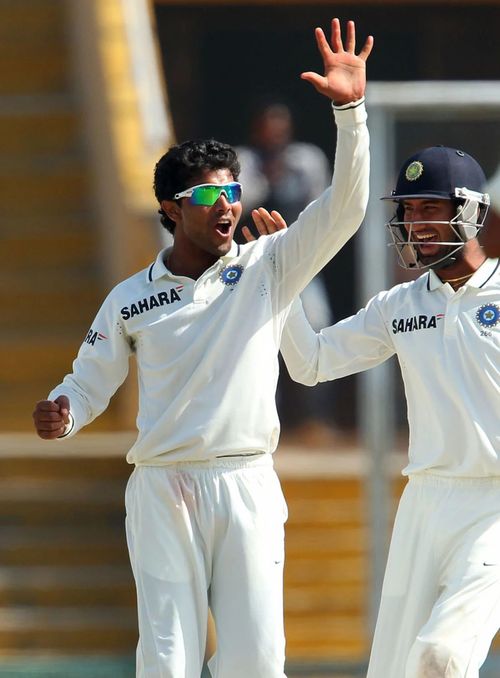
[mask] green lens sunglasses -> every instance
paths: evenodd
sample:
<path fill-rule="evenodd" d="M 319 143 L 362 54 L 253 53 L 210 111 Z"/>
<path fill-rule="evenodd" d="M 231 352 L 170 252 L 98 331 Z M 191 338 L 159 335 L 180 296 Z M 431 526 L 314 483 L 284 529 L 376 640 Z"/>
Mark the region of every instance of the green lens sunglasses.
<path fill-rule="evenodd" d="M 189 198 L 190 204 L 198 206 L 213 206 L 223 192 L 229 203 L 234 203 L 240 201 L 242 190 L 241 184 L 237 182 L 230 183 L 221 185 L 213 184 L 202 184 L 191 187 L 174 195 L 173 199 L 177 200 L 181 198 Z"/>

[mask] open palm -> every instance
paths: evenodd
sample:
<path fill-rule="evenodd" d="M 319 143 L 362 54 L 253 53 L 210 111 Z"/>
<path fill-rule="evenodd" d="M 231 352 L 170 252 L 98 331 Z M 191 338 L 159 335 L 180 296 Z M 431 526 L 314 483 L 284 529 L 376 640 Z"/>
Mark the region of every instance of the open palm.
<path fill-rule="evenodd" d="M 305 72 L 301 74 L 301 78 L 311 83 L 317 91 L 333 100 L 339 106 L 359 99 L 364 96 L 366 84 L 366 61 L 370 54 L 373 46 L 373 36 L 368 36 L 363 47 L 357 56 L 355 52 L 355 25 L 353 21 L 347 21 L 346 39 L 344 48 L 339 19 L 333 18 L 331 28 L 331 47 L 328 42 L 322 29 L 316 27 L 315 34 L 317 43 L 324 65 L 324 76 L 314 72 Z"/>

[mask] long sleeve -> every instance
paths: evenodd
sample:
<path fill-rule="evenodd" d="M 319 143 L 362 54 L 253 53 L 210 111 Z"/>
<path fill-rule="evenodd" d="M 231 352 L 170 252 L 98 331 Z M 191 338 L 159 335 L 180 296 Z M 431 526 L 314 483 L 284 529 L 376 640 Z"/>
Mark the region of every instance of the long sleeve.
<path fill-rule="evenodd" d="M 379 295 L 370 301 L 367 306 L 354 315 L 316 333 L 310 325 L 304 313 L 300 299 L 295 300 L 284 328 L 281 343 L 281 352 L 290 375 L 297 382 L 311 386 L 321 382 L 339 378 L 374 367 L 388 359 L 395 351 L 385 322 L 377 307 Z"/>
<path fill-rule="evenodd" d="M 105 410 L 111 397 L 123 382 L 128 374 L 129 358 L 132 350 L 118 317 L 111 295 L 104 302 L 87 334 L 73 363 L 72 373 L 67 375 L 61 384 L 52 390 L 48 397 L 52 401 L 60 395 L 67 395 L 70 400 L 70 409 L 72 425 L 64 437 L 73 435 L 80 429 L 92 421 Z"/>
<path fill-rule="evenodd" d="M 369 193 L 369 136 L 366 124 L 366 111 L 362 100 L 350 108 L 334 111 L 337 125 L 337 144 L 332 184 L 319 198 L 306 207 L 289 229 L 270 236 L 266 248 L 272 259 L 278 283 L 278 310 L 288 305 L 292 300 L 341 248 L 358 229 L 364 219 Z"/>

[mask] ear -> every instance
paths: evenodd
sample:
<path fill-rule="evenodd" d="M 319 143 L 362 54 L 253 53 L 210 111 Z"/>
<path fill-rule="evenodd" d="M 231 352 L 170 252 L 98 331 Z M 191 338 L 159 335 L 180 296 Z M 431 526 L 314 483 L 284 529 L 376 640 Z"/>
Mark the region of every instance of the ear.
<path fill-rule="evenodd" d="M 160 204 L 162 209 L 168 217 L 171 220 L 176 223 L 181 219 L 181 213 L 182 215 L 181 209 L 177 202 L 170 200 L 163 200 Z"/>

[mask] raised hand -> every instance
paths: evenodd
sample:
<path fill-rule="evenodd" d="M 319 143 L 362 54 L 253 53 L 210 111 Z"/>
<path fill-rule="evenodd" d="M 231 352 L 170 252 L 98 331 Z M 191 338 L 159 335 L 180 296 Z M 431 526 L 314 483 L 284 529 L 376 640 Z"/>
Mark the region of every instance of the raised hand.
<path fill-rule="evenodd" d="M 252 210 L 252 216 L 255 225 L 260 236 L 264 235 L 268 235 L 287 228 L 287 224 L 281 214 L 275 210 L 269 212 L 264 208 L 260 208 Z M 242 226 L 242 233 L 247 241 L 248 242 L 255 240 L 255 237 L 247 226 Z"/>
<path fill-rule="evenodd" d="M 358 55 L 355 54 L 355 21 L 347 21 L 345 49 L 342 39 L 339 19 L 333 18 L 331 25 L 331 48 L 322 29 L 316 27 L 315 34 L 318 47 L 323 60 L 325 73 L 324 77 L 314 72 L 305 72 L 301 74 L 301 78 L 311 83 L 317 91 L 333 100 L 336 105 L 342 105 L 359 99 L 364 96 L 366 84 L 366 61 L 371 52 L 374 40 L 372 36 L 368 36 L 362 49 Z"/>

